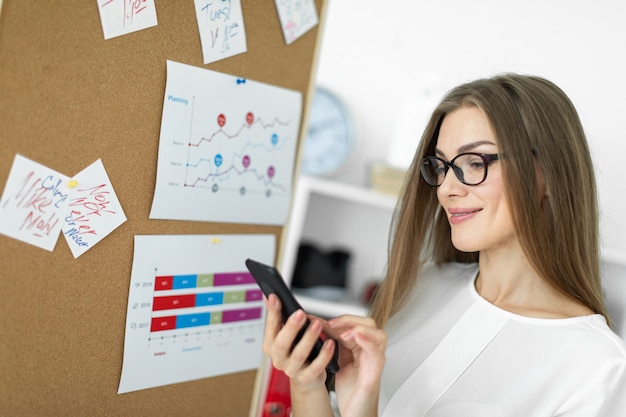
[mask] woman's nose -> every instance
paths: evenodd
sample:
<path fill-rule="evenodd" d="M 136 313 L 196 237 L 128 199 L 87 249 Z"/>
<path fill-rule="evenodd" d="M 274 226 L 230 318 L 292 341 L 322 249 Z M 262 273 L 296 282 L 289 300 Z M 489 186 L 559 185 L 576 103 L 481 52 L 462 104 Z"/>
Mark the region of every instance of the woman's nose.
<path fill-rule="evenodd" d="M 454 167 L 450 166 L 445 174 L 443 181 L 438 188 L 438 192 L 445 196 L 452 195 L 457 195 L 462 194 L 466 192 L 467 186 L 460 181 L 455 172 Z"/>

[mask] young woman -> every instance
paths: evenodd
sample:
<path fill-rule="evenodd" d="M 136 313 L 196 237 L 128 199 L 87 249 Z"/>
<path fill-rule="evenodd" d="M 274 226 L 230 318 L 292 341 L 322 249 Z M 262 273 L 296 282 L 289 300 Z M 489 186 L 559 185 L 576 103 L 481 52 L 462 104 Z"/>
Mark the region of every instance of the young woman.
<path fill-rule="evenodd" d="M 626 415 L 626 345 L 613 331 L 602 299 L 599 267 L 598 216 L 594 172 L 585 135 L 576 111 L 566 94 L 553 83 L 539 77 L 508 74 L 463 84 L 449 92 L 431 116 L 408 174 L 392 227 L 387 275 L 375 297 L 370 318 L 343 316 L 326 322 L 315 318 L 303 339 L 292 349 L 293 341 L 306 316 L 301 310 L 291 316 L 283 327 L 280 321 L 280 304 L 276 297 L 269 297 L 264 349 L 275 365 L 290 377 L 294 416 L 333 416 L 325 386 L 325 366 L 338 342 L 341 368 L 335 380 L 339 408 L 343 417 L 372 416 L 396 417 L 403 416 L 518 416 L 609 417 Z M 320 356 L 309 364 L 305 358 L 322 329 L 338 341 L 327 340 Z"/>

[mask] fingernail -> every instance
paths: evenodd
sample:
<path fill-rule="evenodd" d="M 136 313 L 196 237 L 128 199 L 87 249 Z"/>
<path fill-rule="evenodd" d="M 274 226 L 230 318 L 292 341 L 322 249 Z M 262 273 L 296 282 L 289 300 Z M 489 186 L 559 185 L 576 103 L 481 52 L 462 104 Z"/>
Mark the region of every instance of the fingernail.
<path fill-rule="evenodd" d="M 292 316 L 293 316 L 294 321 L 298 322 L 302 322 L 305 320 L 306 316 L 306 315 L 303 310 L 298 310 L 294 312 Z"/>
<path fill-rule="evenodd" d="M 310 331 L 314 333 L 318 332 L 321 328 L 321 323 L 317 320 L 312 320 L 311 324 L 309 326 Z"/>
<path fill-rule="evenodd" d="M 268 300 L 269 300 L 270 305 L 273 307 L 277 305 L 278 298 L 275 295 L 271 294 Z"/>

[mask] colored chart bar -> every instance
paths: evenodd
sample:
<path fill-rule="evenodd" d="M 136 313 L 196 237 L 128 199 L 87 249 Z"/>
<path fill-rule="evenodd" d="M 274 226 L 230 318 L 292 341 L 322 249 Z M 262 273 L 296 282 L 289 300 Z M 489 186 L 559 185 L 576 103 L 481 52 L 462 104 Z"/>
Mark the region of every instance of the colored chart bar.
<path fill-rule="evenodd" d="M 262 310 L 260 306 L 256 308 L 243 309 L 223 311 L 223 315 L 222 322 L 225 323 L 258 319 L 261 317 Z"/>
<path fill-rule="evenodd" d="M 240 273 L 218 273 L 214 274 L 214 286 L 240 285 L 247 284 L 254 284 L 255 280 L 250 273 L 242 272 Z"/>
<path fill-rule="evenodd" d="M 261 290 L 248 290 L 246 293 L 246 300 L 244 301 L 248 302 L 261 301 L 263 298 L 263 294 Z"/>
<path fill-rule="evenodd" d="M 155 282 L 155 291 L 166 290 L 170 290 L 171 288 L 172 290 L 174 277 L 172 276 L 157 276 Z"/>
<path fill-rule="evenodd" d="M 214 276 L 213 274 L 198 274 L 197 277 L 197 287 L 211 287 L 213 286 Z"/>
<path fill-rule="evenodd" d="M 224 304 L 224 292 L 214 293 L 196 294 L 196 306 L 206 306 Z"/>
<path fill-rule="evenodd" d="M 245 295 L 246 295 L 245 291 L 233 291 L 225 293 L 224 301 L 225 305 L 227 303 L 238 303 L 245 302 Z"/>
<path fill-rule="evenodd" d="M 153 311 L 160 311 L 255 302 L 262 301 L 263 295 L 261 290 L 257 288 L 226 291 L 204 292 L 189 291 L 198 288 L 205 288 L 256 284 L 250 272 L 235 272 L 233 273 L 166 275 L 155 277 L 155 294 L 152 305 Z M 259 319 L 262 315 L 262 309 L 259 305 L 254 307 L 220 311 L 201 311 L 188 314 L 170 315 L 163 317 L 152 317 L 151 332 L 180 329 L 217 324 Z M 158 291 L 180 290 L 181 294 L 159 296 Z"/>
<path fill-rule="evenodd" d="M 153 304 L 153 311 L 157 311 L 184 308 L 215 305 L 260 301 L 262 300 L 262 291 L 256 290 L 220 292 L 208 293 L 186 294 L 167 296 L 154 297 Z"/>
<path fill-rule="evenodd" d="M 196 302 L 196 298 L 195 294 L 187 294 L 183 295 L 179 295 L 159 297 L 154 297 L 153 307 L 153 311 L 165 310 L 181 308 L 195 307 Z"/>
<path fill-rule="evenodd" d="M 173 284 L 172 289 L 183 289 L 196 288 L 197 275 L 177 275 L 173 277 Z"/>
<path fill-rule="evenodd" d="M 176 328 L 176 316 L 167 316 L 169 317 L 164 317 L 152 318 L 151 325 L 151 332 L 161 331 L 166 330 L 172 330 Z"/>
<path fill-rule="evenodd" d="M 199 313 L 195 314 L 181 315 L 176 317 L 176 329 L 210 325 L 210 313 Z"/>
<path fill-rule="evenodd" d="M 237 272 L 233 273 L 199 274 L 160 276 L 157 276 L 155 282 L 155 291 L 197 288 L 204 287 L 211 287 L 237 285 L 254 284 L 255 282 L 251 274 L 247 272 Z"/>
<path fill-rule="evenodd" d="M 253 308 L 241 309 L 212 312 L 188 314 L 172 316 L 152 318 L 151 327 L 150 331 L 154 332 L 179 329 L 202 326 L 207 326 L 212 324 L 229 323 L 241 321 L 255 320 L 261 318 L 262 312 L 262 307 L 255 307 Z"/>
<path fill-rule="evenodd" d="M 222 311 L 216 311 L 211 313 L 211 324 L 218 324 L 222 323 L 222 318 L 223 314 Z"/>

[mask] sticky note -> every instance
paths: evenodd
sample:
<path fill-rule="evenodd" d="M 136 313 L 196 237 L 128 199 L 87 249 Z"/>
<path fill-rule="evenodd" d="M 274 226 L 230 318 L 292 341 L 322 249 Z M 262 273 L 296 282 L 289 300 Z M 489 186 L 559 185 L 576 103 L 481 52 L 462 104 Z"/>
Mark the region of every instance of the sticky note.
<path fill-rule="evenodd" d="M 68 181 L 72 186 L 66 214 L 63 219 L 62 231 L 74 257 L 77 258 L 91 248 L 127 220 L 123 210 L 100 158 Z"/>
<path fill-rule="evenodd" d="M 275 0 L 275 2 L 285 41 L 288 45 L 292 43 L 318 24 L 318 17 L 316 8 L 313 0 Z"/>
<path fill-rule="evenodd" d="M 246 35 L 240 0 L 194 0 L 197 20 L 204 60 L 204 64 L 210 63 L 236 55 L 247 51 L 247 46 Z"/>
<path fill-rule="evenodd" d="M 154 0 L 98 0 L 98 8 L 105 39 L 109 39 L 151 27 L 156 26 L 157 22 L 156 9 Z"/>
<path fill-rule="evenodd" d="M 59 235 L 68 204 L 70 191 L 67 185 L 68 177 L 20 155 L 16 155 L 0 203 L 0 233 L 44 249 L 49 251 L 53 250 Z"/>

